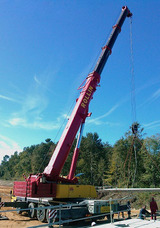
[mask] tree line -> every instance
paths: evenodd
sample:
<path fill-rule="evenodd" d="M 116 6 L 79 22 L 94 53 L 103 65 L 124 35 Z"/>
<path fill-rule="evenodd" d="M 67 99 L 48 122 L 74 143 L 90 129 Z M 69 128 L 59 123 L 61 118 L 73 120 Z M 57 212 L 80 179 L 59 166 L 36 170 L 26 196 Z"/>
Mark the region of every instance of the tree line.
<path fill-rule="evenodd" d="M 82 139 L 76 170 L 76 174 L 81 174 L 78 181 L 83 184 L 92 184 L 96 186 L 130 187 L 160 187 L 160 136 L 159 134 L 149 137 L 144 138 L 143 130 L 138 123 L 138 131 L 136 135 L 132 132 L 131 127 L 112 147 L 108 142 L 104 143 L 99 137 L 97 133 L 89 133 L 84 137 Z M 0 166 L 0 178 L 8 180 L 24 180 L 23 175 L 27 176 L 30 174 L 42 173 L 47 165 L 57 144 L 53 142 L 49 139 L 46 139 L 45 142 L 25 148 L 20 153 L 16 152 L 12 156 L 5 155 Z M 69 155 L 62 170 L 61 175 L 66 176 L 68 175 L 75 145 L 77 144 L 75 139 Z"/>

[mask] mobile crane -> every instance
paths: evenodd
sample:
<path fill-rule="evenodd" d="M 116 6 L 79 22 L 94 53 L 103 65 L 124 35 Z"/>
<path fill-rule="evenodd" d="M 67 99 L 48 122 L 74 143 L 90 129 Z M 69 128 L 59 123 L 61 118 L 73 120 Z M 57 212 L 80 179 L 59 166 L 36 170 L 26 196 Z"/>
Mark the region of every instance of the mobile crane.
<path fill-rule="evenodd" d="M 14 182 L 13 194 L 16 198 L 15 202 L 16 201 L 26 203 L 26 207 L 31 207 L 33 208 L 37 206 L 40 198 L 42 205 L 52 205 L 54 201 L 76 202 L 73 200 L 81 201 L 87 198 L 94 198 L 97 196 L 96 191 L 94 186 L 88 185 L 82 185 L 78 184 L 78 180 L 75 176 L 76 165 L 78 157 L 80 144 L 83 130 L 86 118 L 91 115 L 88 112 L 89 108 L 89 104 L 91 100 L 96 89 L 100 82 L 100 76 L 102 72 L 106 62 L 109 56 L 112 52 L 112 48 L 118 36 L 121 31 L 121 28 L 126 18 L 133 15 L 125 5 L 122 9 L 120 16 L 117 22 L 114 26 L 109 38 L 106 44 L 102 49 L 102 51 L 94 69 L 87 77 L 84 85 L 77 100 L 74 108 L 66 126 L 58 143 L 49 162 L 48 166 L 44 170 L 44 172 L 36 175 L 30 174 L 28 178 L 25 179 L 25 181 L 18 181 Z M 69 153 L 74 140 L 79 129 L 80 129 L 79 134 L 77 139 L 77 143 L 75 148 L 69 173 L 66 178 L 59 176 Z M 42 203 L 42 199 L 46 199 L 46 203 Z M 38 216 L 37 216 L 39 220 L 44 221 Z"/>

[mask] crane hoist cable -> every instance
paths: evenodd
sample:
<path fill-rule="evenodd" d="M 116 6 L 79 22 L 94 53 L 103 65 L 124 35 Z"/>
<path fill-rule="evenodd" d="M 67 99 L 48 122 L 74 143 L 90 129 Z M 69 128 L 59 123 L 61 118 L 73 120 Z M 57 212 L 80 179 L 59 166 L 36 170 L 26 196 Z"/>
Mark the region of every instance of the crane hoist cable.
<path fill-rule="evenodd" d="M 136 139 L 140 142 L 141 146 L 144 146 L 144 148 L 148 157 L 150 158 L 152 162 L 160 173 L 160 170 L 157 164 L 147 150 L 147 149 L 143 144 L 139 138 L 138 135 L 138 125 L 136 119 L 137 118 L 136 111 L 136 107 L 135 90 L 135 81 L 134 64 L 133 46 L 132 23 L 132 17 L 130 17 L 130 51 L 131 55 L 130 59 L 131 59 L 130 63 L 131 79 L 131 99 L 132 117 L 132 134 L 133 138 L 132 140 L 131 147 L 128 152 L 126 158 L 124 165 L 124 169 L 129 158 L 128 167 L 128 184 L 129 182 L 130 177 L 129 176 L 129 172 L 131 160 L 132 151 L 134 148 L 135 162 L 135 169 L 134 171 L 132 185 L 134 185 L 137 171 L 137 163 L 138 165 L 137 158 L 137 149 L 135 143 L 135 139 Z M 125 176 L 124 177 L 125 179 Z"/>
<path fill-rule="evenodd" d="M 137 152 L 135 143 L 135 139 L 138 138 L 134 135 L 132 138 L 131 145 L 130 144 L 130 149 L 128 151 L 125 161 L 123 168 L 124 170 L 127 162 L 128 160 L 128 177 L 127 186 L 128 186 L 131 174 L 130 175 L 130 171 L 132 156 L 134 150 L 135 162 L 135 168 L 133 176 L 132 187 L 134 184 L 137 171 Z M 124 180 L 126 180 L 125 171 L 124 173 Z"/>
<path fill-rule="evenodd" d="M 131 92 L 131 99 L 132 115 L 132 123 L 133 121 L 132 127 L 133 141 L 133 145 L 135 160 L 135 168 L 134 172 L 133 181 L 132 185 L 134 185 L 135 180 L 137 171 L 137 152 L 135 142 L 136 137 L 137 139 L 138 127 L 136 120 L 137 116 L 136 115 L 136 107 L 135 90 L 135 79 L 134 66 L 134 62 L 133 45 L 133 41 L 132 24 L 132 16 L 130 19 L 130 45 L 131 61 Z"/>
<path fill-rule="evenodd" d="M 130 19 L 130 52 L 131 54 L 130 59 L 130 63 L 131 79 L 131 100 L 132 116 L 132 121 L 133 123 L 136 122 L 136 106 L 135 91 L 135 81 L 134 66 L 134 62 L 133 47 L 133 42 L 132 27 L 132 16 Z"/>
<path fill-rule="evenodd" d="M 125 169 L 127 161 L 128 161 L 128 176 L 127 187 L 129 182 L 130 177 L 129 170 L 130 172 L 130 167 L 132 155 L 134 143 L 134 137 L 131 142 L 130 149 L 128 151 L 124 164 L 123 168 L 124 172 L 124 180 L 126 180 Z"/>
<path fill-rule="evenodd" d="M 135 161 L 135 169 L 132 183 L 132 188 L 134 185 L 137 171 L 137 152 L 135 143 L 134 142 L 133 149 L 134 147 Z"/>
<path fill-rule="evenodd" d="M 132 26 L 132 17 L 130 17 L 130 63 L 131 81 L 131 104 L 132 122 L 132 132 L 133 138 L 131 144 L 131 146 L 127 154 L 126 159 L 124 165 L 124 169 L 128 159 L 129 157 L 128 168 L 128 174 L 129 176 L 129 171 L 131 162 L 132 154 L 132 153 L 134 149 L 135 164 L 135 168 L 134 173 L 133 182 L 135 182 L 135 178 L 137 171 L 137 153 L 135 143 L 135 139 L 137 136 L 138 130 L 138 126 L 136 120 L 136 107 L 135 90 L 135 81 L 134 66 L 134 62 L 133 47 L 133 43 Z"/>
<path fill-rule="evenodd" d="M 128 176 L 127 187 L 129 187 L 129 183 L 131 176 L 130 168 L 131 164 L 132 155 L 133 151 L 134 139 L 132 142 L 132 146 L 131 147 L 129 160 L 128 165 Z"/>
<path fill-rule="evenodd" d="M 128 174 L 129 174 L 131 163 L 132 155 L 134 144 L 134 138 L 133 138 L 130 152 L 130 156 L 128 166 Z"/>
<path fill-rule="evenodd" d="M 133 144 L 134 143 L 132 139 L 132 142 L 129 150 L 128 151 L 124 164 L 123 169 L 124 169 L 128 160 L 128 158 L 132 152 Z"/>

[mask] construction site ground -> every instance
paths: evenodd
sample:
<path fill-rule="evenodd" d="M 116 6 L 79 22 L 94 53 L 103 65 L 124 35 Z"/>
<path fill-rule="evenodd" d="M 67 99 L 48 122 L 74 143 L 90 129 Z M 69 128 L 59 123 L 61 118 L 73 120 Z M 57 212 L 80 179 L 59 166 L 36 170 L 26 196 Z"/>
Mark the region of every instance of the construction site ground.
<path fill-rule="evenodd" d="M 6 216 L 7 218 L 6 220 L 0 219 L 0 227 L 3 228 L 10 228 L 10 227 L 14 228 L 18 228 L 36 226 L 42 225 L 42 223 L 34 219 L 30 219 L 24 212 L 22 215 L 17 214 L 17 212 L 4 212 L 3 214 L 3 210 L 11 210 L 14 208 L 3 208 L 2 206 L 0 214 L 2 216 Z M 0 179 L 0 197 L 2 198 L 2 202 L 10 201 L 10 191 L 12 190 L 13 182 L 9 181 L 1 181 Z M 124 214 L 125 218 L 124 220 L 121 216 L 121 221 L 118 221 L 118 226 L 113 226 L 112 224 L 109 224 L 109 222 L 103 221 L 99 221 L 96 223 L 96 227 L 104 227 L 103 225 L 105 224 L 105 227 L 134 227 L 134 226 L 129 225 L 128 226 L 130 220 L 127 220 L 127 213 Z M 85 224 L 81 222 L 81 223 L 65 226 L 63 227 L 68 227 L 66 228 L 73 227 L 90 227 L 91 222 L 90 221 Z M 131 213 L 132 219 L 132 223 L 136 224 L 133 219 L 137 219 L 139 211 L 133 208 L 132 209 Z M 160 227 L 157 222 L 151 225 L 150 227 Z M 114 218 L 115 222 L 114 224 L 116 225 L 117 217 L 117 215 L 115 215 Z M 117 195 L 117 197 L 114 193 L 114 198 L 118 198 L 120 197 L 120 194 Z M 151 219 L 149 218 L 148 217 L 146 221 L 148 221 Z M 136 227 L 144 227 L 139 225 L 137 226 L 135 226 Z M 152 226 L 155 224 L 157 224 L 157 226 Z M 160 219 L 160 216 L 158 216 L 158 219 Z M 150 226 L 148 226 L 145 225 L 146 228 Z M 56 227 L 60 227 L 58 226 L 53 226 Z M 104 196 L 103 199 L 105 198 Z"/>

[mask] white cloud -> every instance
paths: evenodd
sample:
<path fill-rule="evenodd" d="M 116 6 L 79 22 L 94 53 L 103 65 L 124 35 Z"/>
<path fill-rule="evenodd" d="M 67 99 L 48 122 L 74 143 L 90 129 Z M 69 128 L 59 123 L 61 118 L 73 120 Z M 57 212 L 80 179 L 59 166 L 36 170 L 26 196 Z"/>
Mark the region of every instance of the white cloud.
<path fill-rule="evenodd" d="M 62 118 L 67 119 L 71 118 L 70 117 L 70 116 L 66 114 L 62 114 Z"/>
<path fill-rule="evenodd" d="M 87 120 L 87 124 L 93 123 L 91 124 L 100 125 L 105 123 L 102 121 L 101 120 L 113 113 L 120 105 L 121 104 L 117 104 L 113 106 L 109 111 L 102 115 L 96 118 L 88 119 Z"/>
<path fill-rule="evenodd" d="M 6 100 L 14 102 L 17 102 L 18 104 L 18 101 L 10 97 L 4 96 L 5 95 L 0 95 L 0 98 Z"/>
<path fill-rule="evenodd" d="M 39 79 L 38 79 L 36 75 L 34 77 L 35 82 L 39 85 L 41 85 L 41 83 Z"/>
<path fill-rule="evenodd" d="M 152 97 L 151 97 L 153 101 L 154 101 L 160 97 L 160 89 L 157 90 L 157 91 L 153 93 Z"/>
<path fill-rule="evenodd" d="M 31 128 L 51 129 L 53 129 L 57 128 L 57 124 L 45 122 L 41 122 L 42 118 L 42 114 L 43 112 L 46 108 L 48 104 L 48 101 L 45 95 L 45 90 L 38 79 L 37 76 L 34 76 L 34 81 L 36 82 L 32 84 L 29 89 L 25 96 L 24 96 L 20 106 L 18 111 L 16 108 L 16 112 L 12 112 L 10 116 L 10 118 L 8 118 L 8 127 L 11 126 L 19 126 Z M 12 100 L 9 98 L 8 98 L 8 99 Z"/>
<path fill-rule="evenodd" d="M 51 121 L 49 122 L 41 121 L 40 117 L 38 120 L 38 118 L 34 120 L 30 121 L 24 118 L 13 118 L 9 119 L 8 123 L 10 124 L 5 127 L 12 126 L 16 126 L 28 128 L 32 129 L 36 129 L 51 130 L 59 129 L 61 126 L 64 119 L 66 119 L 67 115 L 65 114 L 64 114 L 59 117 L 58 117 L 56 121 Z"/>
<path fill-rule="evenodd" d="M 13 118 L 9 120 L 9 123 L 13 126 L 21 125 L 25 125 L 26 122 L 25 119 L 19 118 Z"/>
<path fill-rule="evenodd" d="M 26 125 L 28 126 L 27 127 L 38 129 L 51 130 L 57 129 L 60 128 L 60 124 L 57 122 L 35 122 L 31 124 Z"/>
<path fill-rule="evenodd" d="M 18 144 L 19 143 L 17 143 L 13 140 L 9 138 L 2 135 L 0 135 L 0 162 L 2 161 L 4 156 L 6 155 L 10 156 L 14 154 L 14 152 L 21 152 L 22 150 Z"/>
<path fill-rule="evenodd" d="M 160 89 L 157 90 L 153 93 L 143 102 L 137 107 L 140 108 L 146 105 L 149 105 L 155 101 L 160 97 Z M 137 90 L 137 93 L 141 92 L 142 90 L 147 89 L 152 86 L 159 83 L 160 81 L 158 80 L 153 80 L 153 82 L 150 81 Z"/>
<path fill-rule="evenodd" d="M 143 124 L 144 128 L 147 129 L 153 129 L 158 128 L 159 130 L 160 124 L 160 120 L 156 121 L 153 121 L 149 123 L 145 124 Z"/>

